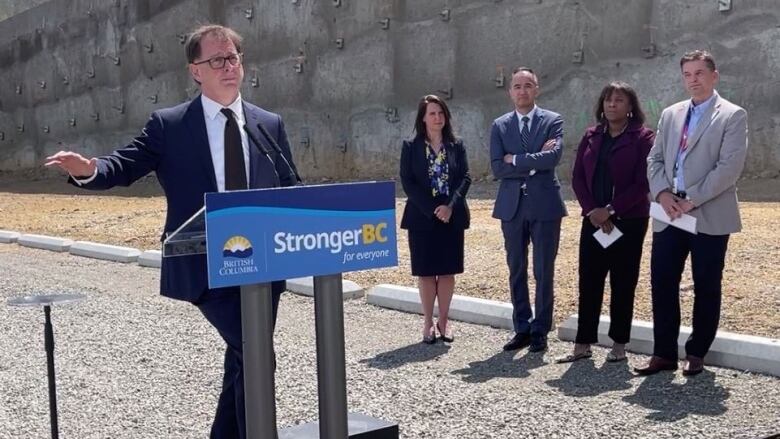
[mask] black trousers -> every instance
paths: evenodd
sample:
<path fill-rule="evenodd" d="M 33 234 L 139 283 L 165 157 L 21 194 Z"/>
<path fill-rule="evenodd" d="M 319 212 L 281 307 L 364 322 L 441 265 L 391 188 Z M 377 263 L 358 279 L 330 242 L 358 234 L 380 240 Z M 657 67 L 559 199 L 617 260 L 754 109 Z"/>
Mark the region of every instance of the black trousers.
<path fill-rule="evenodd" d="M 222 388 L 210 434 L 210 439 L 244 439 L 246 434 L 243 359 L 243 339 L 242 332 L 240 287 L 230 287 L 212 290 L 206 293 L 196 305 L 204 316 L 216 329 L 227 345 L 224 360 L 224 372 Z M 272 297 L 272 312 L 273 326 L 275 327 L 277 312 L 281 293 L 278 287 Z"/>
<path fill-rule="evenodd" d="M 648 218 L 614 219 L 613 223 L 624 235 L 607 248 L 603 248 L 593 236 L 597 229 L 593 226 L 588 218 L 583 218 L 579 250 L 579 298 L 578 327 L 576 343 L 590 344 L 598 342 L 597 333 L 603 299 L 606 275 L 609 274 L 611 294 L 610 299 L 610 323 L 609 336 L 615 343 L 629 343 L 636 285 L 638 281 L 643 243 L 648 225 Z"/>
<path fill-rule="evenodd" d="M 729 235 L 708 235 L 700 233 L 694 235 L 671 226 L 660 232 L 654 233 L 651 256 L 651 274 L 654 344 L 654 355 L 674 361 L 678 358 L 677 340 L 679 336 L 680 318 L 679 287 L 682 274 L 689 253 L 691 257 L 691 267 L 694 284 L 694 296 L 692 332 L 685 345 L 686 354 L 704 358 L 715 338 L 719 322 L 722 292 L 722 276 Z"/>

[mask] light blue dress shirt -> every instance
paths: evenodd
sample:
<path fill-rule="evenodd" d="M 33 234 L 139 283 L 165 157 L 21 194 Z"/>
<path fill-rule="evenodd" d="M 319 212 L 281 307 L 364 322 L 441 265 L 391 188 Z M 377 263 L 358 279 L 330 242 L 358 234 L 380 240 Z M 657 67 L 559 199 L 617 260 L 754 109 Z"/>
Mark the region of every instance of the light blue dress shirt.
<path fill-rule="evenodd" d="M 716 91 L 715 91 L 712 96 L 705 101 L 697 105 L 691 100 L 689 110 L 691 112 L 687 133 L 689 140 L 695 132 L 703 114 L 707 112 L 712 105 L 718 95 Z M 688 148 L 684 152 L 680 149 L 678 143 L 678 150 L 675 168 L 674 184 L 676 192 L 681 192 L 686 190 L 686 185 L 684 179 L 684 173 L 678 170 L 683 169 L 684 163 L 687 156 Z"/>

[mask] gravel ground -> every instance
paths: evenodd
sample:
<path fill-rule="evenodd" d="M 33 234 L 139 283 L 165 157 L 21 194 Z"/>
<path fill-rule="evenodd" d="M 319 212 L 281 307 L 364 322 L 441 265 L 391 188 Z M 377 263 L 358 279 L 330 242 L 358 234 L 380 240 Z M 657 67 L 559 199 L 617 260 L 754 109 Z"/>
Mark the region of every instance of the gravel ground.
<path fill-rule="evenodd" d="M 104 192 L 84 191 L 63 183 L 62 179 L 40 178 L 0 174 L 0 229 L 42 234 L 147 249 L 159 249 L 160 229 L 164 221 L 165 203 L 155 178 L 145 178 L 129 188 L 117 188 Z M 742 211 L 744 230 L 730 238 L 723 283 L 723 299 L 720 324 L 721 330 L 780 339 L 780 270 L 770 268 L 780 264 L 780 179 L 740 181 L 740 194 Z M 509 300 L 508 275 L 500 223 L 491 217 L 497 184 L 491 181 L 476 181 L 469 193 L 473 226 L 466 232 L 465 272 L 456 279 L 456 294 L 472 296 L 505 302 Z M 580 219 L 576 202 L 571 200 L 569 185 L 565 182 L 564 190 L 570 215 L 563 220 L 560 250 L 556 262 L 555 285 L 555 322 L 561 322 L 577 311 L 577 272 Z M 415 286 L 415 280 L 411 275 L 406 231 L 399 230 L 398 235 L 399 267 L 378 270 L 346 273 L 344 277 L 366 288 L 382 283 Z M 644 252 L 635 302 L 634 318 L 652 322 L 649 286 L 651 234 L 647 234 L 644 245 Z M 683 324 L 690 326 L 693 292 L 690 269 L 683 273 L 681 303 Z M 399 192 L 396 206 L 399 221 L 405 197 Z M 610 294 L 606 294 L 602 312 L 608 312 Z"/>
<path fill-rule="evenodd" d="M 630 355 L 630 364 L 604 364 L 605 351 L 597 348 L 593 360 L 567 365 L 554 365 L 551 359 L 568 351 L 572 345 L 552 339 L 548 354 L 502 353 L 500 347 L 510 334 L 493 328 L 457 323 L 455 344 L 430 346 L 419 343 L 420 316 L 379 309 L 358 300 L 345 302 L 346 356 L 350 410 L 399 422 L 404 438 L 618 437 L 667 437 L 756 438 L 780 431 L 780 379 L 713 367 L 690 381 L 677 374 L 664 373 L 648 378 L 633 377 L 628 368 L 646 361 L 646 356 Z M 61 436 L 65 438 L 206 438 L 220 384 L 223 346 L 216 333 L 192 306 L 157 295 L 158 270 L 0 244 L 0 299 L 38 291 L 82 292 L 88 294 L 88 301 L 54 309 Z M 0 438 L 48 438 L 48 415 L 41 310 L 0 308 Z M 316 418 L 316 368 L 312 300 L 287 294 L 282 302 L 276 336 L 279 365 L 277 379 L 278 417 L 280 427 Z"/>

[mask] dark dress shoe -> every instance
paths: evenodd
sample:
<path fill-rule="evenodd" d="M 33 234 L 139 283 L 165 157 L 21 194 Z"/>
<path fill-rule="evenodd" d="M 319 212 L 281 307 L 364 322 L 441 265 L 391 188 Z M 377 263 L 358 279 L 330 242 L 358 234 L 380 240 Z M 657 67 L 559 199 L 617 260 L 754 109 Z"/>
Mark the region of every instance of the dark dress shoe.
<path fill-rule="evenodd" d="M 676 361 L 669 360 L 661 357 L 656 356 L 652 356 L 647 366 L 642 368 L 638 367 L 635 367 L 634 370 L 637 374 L 643 376 L 647 376 L 655 374 L 659 372 L 668 370 L 671 371 L 676 370 L 678 366 Z"/>
<path fill-rule="evenodd" d="M 513 338 L 503 346 L 503 351 L 511 351 L 521 349 L 525 347 L 530 345 L 531 341 L 529 334 L 516 334 Z"/>
<path fill-rule="evenodd" d="M 703 358 L 698 357 L 694 356 L 688 355 L 685 362 L 682 373 L 685 376 L 693 376 L 699 374 L 704 371 L 704 363 Z"/>
<path fill-rule="evenodd" d="M 433 326 L 432 326 L 426 330 L 424 328 L 422 342 L 426 344 L 435 344 L 437 339 L 435 331 Z"/>
<path fill-rule="evenodd" d="M 440 339 L 445 342 L 450 343 L 454 342 L 454 336 L 450 327 L 448 323 L 447 328 L 443 332 L 437 321 L 436 326 L 436 327 L 440 335 Z"/>
<path fill-rule="evenodd" d="M 547 340 L 547 336 L 531 336 L 531 342 L 529 348 L 529 352 L 542 352 L 546 350 L 548 346 Z"/>

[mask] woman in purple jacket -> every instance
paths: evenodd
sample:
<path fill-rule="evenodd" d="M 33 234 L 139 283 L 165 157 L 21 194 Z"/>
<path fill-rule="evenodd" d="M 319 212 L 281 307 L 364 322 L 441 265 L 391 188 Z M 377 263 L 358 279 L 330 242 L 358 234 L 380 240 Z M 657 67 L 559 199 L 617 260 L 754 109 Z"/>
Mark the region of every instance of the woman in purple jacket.
<path fill-rule="evenodd" d="M 591 357 L 591 344 L 597 343 L 597 333 L 606 277 L 609 272 L 611 289 L 609 337 L 614 341 L 611 352 L 606 356 L 609 362 L 625 361 L 625 344 L 629 341 L 635 291 L 638 280 L 643 243 L 649 220 L 649 189 L 646 174 L 646 159 L 654 140 L 654 133 L 643 126 L 645 118 L 635 91 L 625 82 L 612 82 L 603 89 L 594 110 L 598 125 L 587 129 L 579 145 L 573 171 L 573 189 L 582 208 L 583 219 L 579 247 L 579 308 L 578 329 L 573 353 L 557 361 L 563 363 Z M 608 235 L 623 233 L 617 240 L 604 248 L 594 235 L 597 231 Z"/>

